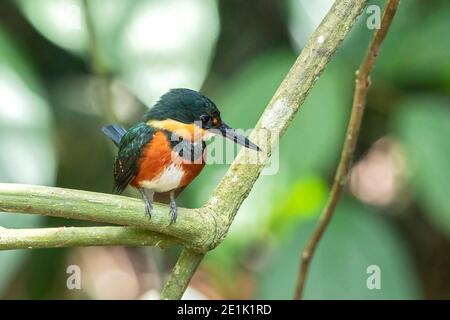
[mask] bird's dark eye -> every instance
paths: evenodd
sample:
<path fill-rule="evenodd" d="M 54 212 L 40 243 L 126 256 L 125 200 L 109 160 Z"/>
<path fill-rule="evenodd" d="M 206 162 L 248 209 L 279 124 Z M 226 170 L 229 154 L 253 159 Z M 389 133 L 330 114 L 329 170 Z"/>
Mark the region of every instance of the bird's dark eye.
<path fill-rule="evenodd" d="M 210 122 L 211 118 L 209 115 L 201 115 L 200 118 L 203 124 L 208 124 Z"/>

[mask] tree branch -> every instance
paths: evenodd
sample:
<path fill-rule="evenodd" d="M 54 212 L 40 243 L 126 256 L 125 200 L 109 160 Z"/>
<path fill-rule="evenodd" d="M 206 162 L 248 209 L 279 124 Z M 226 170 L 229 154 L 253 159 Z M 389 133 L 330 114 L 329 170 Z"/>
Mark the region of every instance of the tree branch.
<path fill-rule="evenodd" d="M 172 238 L 146 230 L 130 227 L 102 226 L 104 227 L 71 227 L 31 229 L 9 229 L 0 227 L 0 250 L 23 249 L 75 247 L 76 246 L 154 246 L 164 248 L 176 244 L 176 240 Z"/>
<path fill-rule="evenodd" d="M 380 29 L 376 31 L 361 65 L 357 73 L 352 109 L 351 115 L 342 152 L 341 157 L 330 194 L 317 226 L 303 251 L 301 258 L 301 264 L 299 272 L 298 280 L 294 296 L 295 299 L 301 299 L 305 284 L 308 268 L 317 246 L 323 235 L 335 211 L 337 204 L 341 197 L 342 192 L 347 180 L 348 173 L 349 173 L 355 148 L 358 138 L 366 102 L 367 94 L 370 84 L 370 80 L 369 76 L 375 62 L 380 47 L 386 35 L 399 4 L 399 0 L 389 0 L 384 12 Z"/>
<path fill-rule="evenodd" d="M 83 191 L 49 187 L 27 185 L 5 184 L 0 184 L 0 212 L 21 212 L 73 219 L 84 220 L 123 225 L 146 229 L 172 237 L 187 247 L 204 251 L 208 250 L 215 238 L 215 223 L 210 214 L 200 209 L 192 209 L 178 208 L 179 217 L 176 224 L 170 224 L 169 209 L 167 205 L 155 203 L 151 220 L 146 216 L 143 202 L 137 199 L 120 196 Z"/>
<path fill-rule="evenodd" d="M 218 245 L 224 238 L 240 206 L 251 190 L 275 147 L 287 128 L 327 64 L 348 33 L 367 2 L 366 0 L 351 1 L 347 0 L 336 0 L 332 7 L 312 36 L 269 103 L 249 138 L 258 143 L 267 152 L 260 152 L 258 164 L 251 164 L 255 153 L 246 149 L 242 149 L 204 207 L 206 212 L 213 212 L 219 227 L 212 247 Z M 179 299 L 182 295 L 196 268 L 202 257 L 199 255 L 192 259 L 185 256 L 180 257 L 164 290 L 164 299 Z M 270 141 L 266 146 L 257 138 L 264 136 L 264 132 L 270 132 Z M 190 272 L 177 272 L 186 269 Z"/>
<path fill-rule="evenodd" d="M 202 253 L 189 249 L 183 249 L 183 250 L 170 276 L 165 285 L 161 294 L 161 299 L 166 300 L 177 300 L 181 299 L 193 276 L 203 258 L 206 253 Z"/>
<path fill-rule="evenodd" d="M 327 64 L 348 33 L 368 0 L 336 0 L 329 12 L 315 32 L 278 89 L 258 122 L 250 138 L 261 145 L 266 152 L 257 153 L 243 148 L 204 207 L 197 209 L 189 209 L 179 208 L 179 216 L 176 223 L 171 225 L 168 213 L 169 209 L 166 205 L 155 204 L 151 221 L 144 214 L 144 205 L 140 200 L 117 196 L 57 188 L 4 184 L 0 184 L 0 211 L 33 213 L 59 217 L 96 221 L 131 226 L 158 232 L 182 243 L 185 247 L 165 287 L 162 295 L 163 299 L 177 299 L 181 297 L 205 252 L 217 246 L 224 238 L 241 204 L 248 195 L 278 142 Z M 46 238 L 43 230 L 39 241 L 49 241 L 54 238 L 56 231 L 52 229 L 51 236 Z M 270 141 L 266 145 L 257 137 L 264 136 L 264 132 L 270 132 Z M 20 244 L 10 244 L 15 240 L 10 238 L 9 246 L 21 247 Z M 253 165 L 252 160 L 255 155 L 259 156 L 258 162 Z M 27 245 L 36 247 L 30 239 Z M 76 232 L 90 232 L 82 229 Z"/>

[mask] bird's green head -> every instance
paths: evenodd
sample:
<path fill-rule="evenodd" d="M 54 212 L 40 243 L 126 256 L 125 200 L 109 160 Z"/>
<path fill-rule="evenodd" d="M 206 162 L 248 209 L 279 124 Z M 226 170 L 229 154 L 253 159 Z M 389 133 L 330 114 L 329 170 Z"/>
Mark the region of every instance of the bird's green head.
<path fill-rule="evenodd" d="M 144 119 L 147 123 L 155 127 L 175 132 L 183 131 L 191 134 L 189 138 L 194 139 L 194 131 L 200 132 L 202 139 L 205 139 L 212 134 L 219 134 L 231 140 L 248 148 L 259 150 L 259 147 L 254 144 L 246 137 L 238 133 L 228 125 L 222 121 L 219 110 L 215 104 L 208 98 L 202 94 L 194 90 L 182 88 L 173 89 L 161 96 L 158 102 L 145 114 Z M 181 135 L 186 137 L 186 134 Z"/>

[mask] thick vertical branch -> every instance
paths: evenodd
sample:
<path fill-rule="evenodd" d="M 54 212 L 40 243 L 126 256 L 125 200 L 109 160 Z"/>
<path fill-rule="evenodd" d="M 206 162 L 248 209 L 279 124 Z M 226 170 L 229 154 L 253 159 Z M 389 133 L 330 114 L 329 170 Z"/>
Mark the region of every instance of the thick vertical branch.
<path fill-rule="evenodd" d="M 355 148 L 358 138 L 366 102 L 367 94 L 370 84 L 370 80 L 369 76 L 375 62 L 380 47 L 387 33 L 397 9 L 400 0 L 389 0 L 384 12 L 380 29 L 376 31 L 370 44 L 363 61 L 357 73 L 351 116 L 347 129 L 346 136 L 340 160 L 330 194 L 317 226 L 303 251 L 301 258 L 301 264 L 299 272 L 298 280 L 294 296 L 295 299 L 301 299 L 304 288 L 309 265 L 317 246 L 325 231 L 335 211 L 338 201 L 339 201 L 349 173 Z"/>
<path fill-rule="evenodd" d="M 248 195 L 277 144 L 322 72 L 348 33 L 365 6 L 367 0 L 336 0 L 332 7 L 314 33 L 274 95 L 263 113 L 250 137 L 252 141 L 261 142 L 258 138 L 268 132 L 270 133 L 270 143 L 262 146 L 265 151 L 258 154 L 259 159 L 256 164 L 251 162 L 254 152 L 242 149 L 203 209 L 213 214 L 216 220 L 217 230 L 216 238 L 212 246 L 218 245 L 224 238 L 241 204 Z M 168 299 L 180 298 L 203 256 L 199 255 L 191 258 L 185 253 L 180 258 L 164 290 L 163 298 Z M 190 272 L 178 272 L 185 269 Z"/>

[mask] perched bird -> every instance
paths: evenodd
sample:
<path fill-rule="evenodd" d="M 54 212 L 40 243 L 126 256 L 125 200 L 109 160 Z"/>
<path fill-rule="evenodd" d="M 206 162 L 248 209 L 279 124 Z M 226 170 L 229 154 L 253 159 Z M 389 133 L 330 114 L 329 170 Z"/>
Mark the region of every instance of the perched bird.
<path fill-rule="evenodd" d="M 114 177 L 114 192 L 119 194 L 123 192 L 127 185 L 131 185 L 139 190 L 145 203 L 145 212 L 151 218 L 153 197 L 154 193 L 170 192 L 170 205 L 171 223 L 175 222 L 177 217 L 177 207 L 175 199 L 175 190 L 187 186 L 201 172 L 205 164 L 205 141 L 215 134 L 221 135 L 250 149 L 261 150 L 257 146 L 223 122 L 217 107 L 210 99 L 196 91 L 188 89 L 172 89 L 161 97 L 157 103 L 144 114 L 144 121 L 133 126 L 127 131 L 119 125 L 109 125 L 102 128 L 103 132 L 111 139 L 118 148 L 118 152 L 114 165 L 113 173 Z"/>

